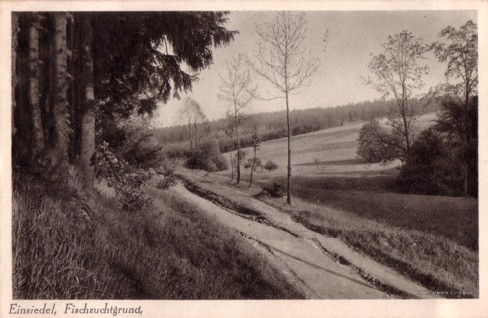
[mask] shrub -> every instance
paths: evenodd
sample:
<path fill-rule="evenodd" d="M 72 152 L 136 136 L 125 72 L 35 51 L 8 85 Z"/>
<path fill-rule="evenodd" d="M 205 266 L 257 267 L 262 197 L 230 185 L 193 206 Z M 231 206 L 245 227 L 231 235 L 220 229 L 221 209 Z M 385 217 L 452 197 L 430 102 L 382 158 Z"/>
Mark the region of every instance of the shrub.
<path fill-rule="evenodd" d="M 150 178 L 150 174 L 145 170 L 136 168 L 123 159 L 117 157 L 109 148 L 108 143 L 103 142 L 97 145 L 95 156 L 95 164 L 97 177 L 101 177 L 106 179 L 109 187 L 113 187 L 120 202 L 123 210 L 130 211 L 136 211 L 141 210 L 148 206 L 152 200 L 142 191 L 141 186 Z"/>
<path fill-rule="evenodd" d="M 284 195 L 284 191 L 282 186 L 281 185 L 277 183 L 273 183 L 272 185 L 268 185 L 264 187 L 263 188 L 262 192 L 266 195 L 273 197 L 281 197 Z"/>
<path fill-rule="evenodd" d="M 383 128 L 380 125 L 377 120 L 372 120 L 372 121 L 362 126 L 358 137 L 359 146 L 357 150 L 357 155 L 367 163 L 383 163 L 385 164 L 402 157 L 401 153 L 402 153 L 401 149 L 404 141 L 397 135 L 388 132 Z"/>
<path fill-rule="evenodd" d="M 252 167 L 254 160 L 253 158 L 249 158 L 244 164 L 244 168 L 248 169 Z M 258 167 L 262 167 L 262 164 L 260 158 L 256 158 L 254 169 L 255 172 Z"/>
<path fill-rule="evenodd" d="M 160 189 L 167 189 L 172 186 L 176 184 L 176 180 L 174 176 L 174 171 L 176 167 L 177 164 L 175 159 L 170 159 L 166 158 L 162 162 L 159 168 L 155 170 L 155 173 L 161 178 L 158 182 L 157 187 Z"/>
<path fill-rule="evenodd" d="M 224 157 L 221 153 L 217 141 L 206 141 L 195 149 L 191 151 L 187 154 L 187 159 L 185 163 L 185 166 L 190 169 L 198 169 L 205 170 L 211 172 L 220 171 L 228 169 L 227 162 Z"/>
<path fill-rule="evenodd" d="M 273 171 L 277 169 L 278 167 L 278 165 L 271 160 L 268 160 L 264 166 L 263 165 L 264 169 L 265 169 L 269 171 Z"/>
<path fill-rule="evenodd" d="M 462 194 L 463 186 L 463 178 L 462 165 L 457 158 L 456 151 L 454 148 L 448 146 L 442 135 L 433 128 L 430 128 L 420 133 L 418 138 L 411 147 L 409 156 L 399 175 L 398 180 L 399 185 L 407 192 L 431 195 L 458 195 Z"/>

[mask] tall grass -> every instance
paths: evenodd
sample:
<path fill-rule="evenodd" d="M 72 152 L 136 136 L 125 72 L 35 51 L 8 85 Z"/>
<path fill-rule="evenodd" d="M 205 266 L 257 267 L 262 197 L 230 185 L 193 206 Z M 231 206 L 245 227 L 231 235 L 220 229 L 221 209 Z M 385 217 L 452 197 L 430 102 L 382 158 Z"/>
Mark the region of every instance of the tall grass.
<path fill-rule="evenodd" d="M 478 251 L 478 203 L 475 198 L 417 195 L 410 195 L 392 192 L 395 180 L 391 177 L 353 178 L 324 178 L 318 179 L 297 177 L 293 179 L 293 193 L 304 200 L 317 203 L 352 213 L 360 217 L 380 221 L 396 227 L 415 230 L 443 237 L 447 240 L 451 240 L 473 251 Z"/>
<path fill-rule="evenodd" d="M 304 297 L 291 286 L 242 238 L 200 213 L 197 207 L 189 205 L 175 197 L 154 188 L 144 189 L 155 198 L 153 208 L 135 213 L 121 212 L 112 208 L 117 206 L 113 200 L 98 193 L 80 193 L 76 188 L 64 193 L 57 191 L 45 191 L 46 185 L 39 185 L 15 190 L 13 198 L 13 294 L 15 299 L 238 299 L 299 298 Z M 80 212 L 80 208 L 85 205 L 91 206 L 91 218 Z M 86 198 L 81 203 L 80 197 Z"/>
<path fill-rule="evenodd" d="M 13 198 L 13 296 L 17 299 L 57 299 L 80 298 L 88 299 L 99 298 L 112 298 L 113 294 L 109 291 L 124 287 L 122 279 L 104 263 L 104 255 L 96 251 L 96 240 L 94 235 L 97 231 L 97 225 L 90 225 L 79 219 L 67 209 L 64 203 L 48 197 L 34 198 L 30 195 L 25 195 L 15 190 Z"/>

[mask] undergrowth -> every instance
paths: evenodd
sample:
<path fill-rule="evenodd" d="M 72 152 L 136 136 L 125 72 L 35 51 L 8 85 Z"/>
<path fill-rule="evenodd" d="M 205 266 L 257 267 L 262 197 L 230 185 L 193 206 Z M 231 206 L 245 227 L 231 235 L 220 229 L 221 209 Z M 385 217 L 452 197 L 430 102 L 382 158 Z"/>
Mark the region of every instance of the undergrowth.
<path fill-rule="evenodd" d="M 38 184 L 31 180 L 29 185 L 14 185 L 12 230 L 13 238 L 13 295 L 15 299 L 266 299 L 303 298 L 269 264 L 240 237 L 200 213 L 197 207 L 189 205 L 175 197 L 151 186 L 144 189 L 153 199 L 153 205 L 135 213 L 122 212 L 113 208 L 118 206 L 115 201 L 95 191 L 90 193 L 82 192 L 77 188 L 57 189 L 54 185 Z"/>

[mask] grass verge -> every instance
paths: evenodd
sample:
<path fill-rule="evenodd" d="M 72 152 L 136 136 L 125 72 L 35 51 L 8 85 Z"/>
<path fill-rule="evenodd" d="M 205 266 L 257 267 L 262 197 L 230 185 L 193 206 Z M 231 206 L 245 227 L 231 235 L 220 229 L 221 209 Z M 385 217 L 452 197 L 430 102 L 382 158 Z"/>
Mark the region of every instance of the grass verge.
<path fill-rule="evenodd" d="M 467 298 L 478 297 L 478 268 L 479 264 L 477 250 L 470 248 L 478 245 L 464 238 L 470 237 L 471 233 L 455 233 L 449 238 L 432 229 L 442 227 L 438 223 L 450 224 L 441 214 L 434 219 L 430 209 L 441 202 L 442 198 L 432 198 L 431 202 L 422 206 L 417 202 L 415 212 L 406 213 L 400 209 L 393 209 L 391 205 L 404 206 L 405 201 L 411 205 L 415 198 L 395 201 L 396 197 L 387 194 L 377 197 L 371 193 L 343 193 L 335 197 L 337 204 L 330 204 L 330 198 L 324 199 L 313 197 L 312 203 L 301 198 L 309 199 L 314 194 L 318 194 L 309 186 L 305 192 L 298 190 L 294 191 L 295 196 L 291 207 L 282 199 L 261 198 L 265 202 L 290 214 L 295 221 L 318 233 L 339 238 L 353 248 L 394 269 L 418 282 L 430 290 L 439 292 L 450 298 Z M 420 222 L 416 218 L 423 212 L 431 218 L 427 221 L 435 225 L 416 226 Z M 326 196 L 330 193 L 322 191 L 321 196 Z M 374 199 L 383 201 L 383 205 L 377 203 Z M 402 219 L 398 221 L 391 221 L 396 218 Z M 463 231 L 469 230 L 462 226 Z M 421 221 L 426 221 L 425 216 Z"/>
<path fill-rule="evenodd" d="M 359 217 L 379 221 L 398 228 L 416 230 L 423 233 L 429 233 L 457 243 L 473 251 L 478 251 L 478 201 L 474 198 L 418 195 L 410 195 L 391 192 L 394 187 L 394 177 L 348 178 L 324 178 L 318 179 L 297 177 L 293 179 L 292 190 L 294 195 L 304 200 L 355 214 Z"/>
<path fill-rule="evenodd" d="M 46 191 L 46 185 L 38 184 L 27 187 L 17 187 L 13 195 L 13 294 L 15 299 L 278 299 L 303 298 L 262 256 L 240 237 L 198 211 L 198 207 L 192 206 L 169 194 L 148 186 L 146 190 L 153 198 L 153 208 L 135 213 L 126 213 L 118 211 L 116 202 L 98 193 L 83 194 L 90 199 L 81 200 L 73 199 L 76 189 Z M 81 207 L 87 205 L 91 207 L 89 215 L 81 213 Z"/>

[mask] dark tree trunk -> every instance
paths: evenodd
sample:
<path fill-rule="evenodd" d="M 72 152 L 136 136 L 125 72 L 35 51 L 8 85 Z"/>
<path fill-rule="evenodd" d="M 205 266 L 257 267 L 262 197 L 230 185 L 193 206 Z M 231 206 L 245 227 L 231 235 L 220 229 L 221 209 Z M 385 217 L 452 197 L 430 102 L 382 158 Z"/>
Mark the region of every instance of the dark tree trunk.
<path fill-rule="evenodd" d="M 83 93 L 81 115 L 81 150 L 79 162 L 79 168 L 84 180 L 85 186 L 92 186 L 94 178 L 94 171 L 92 163 L 92 158 L 95 152 L 95 112 L 94 79 L 93 54 L 92 56 L 93 34 L 92 21 L 88 15 L 83 15 L 81 20 L 82 40 L 81 42 L 83 67 L 82 70 L 82 81 Z"/>
<path fill-rule="evenodd" d="M 291 175 L 291 139 L 290 122 L 289 105 L 289 101 L 288 90 L 286 90 L 286 100 L 287 118 L 288 138 L 288 157 L 287 178 L 287 205 L 291 205 Z"/>
<path fill-rule="evenodd" d="M 52 14 L 46 14 L 45 24 L 45 32 L 42 32 L 40 54 L 43 62 L 42 66 L 43 66 L 42 70 L 43 76 L 41 77 L 42 83 L 41 87 L 42 93 L 40 102 L 41 104 L 41 113 L 45 143 L 45 148 L 47 149 L 52 146 L 53 118 L 52 110 L 53 76 L 53 68 L 54 64 L 53 55 L 53 37 L 54 31 L 53 18 Z"/>
<path fill-rule="evenodd" d="M 469 80 L 466 84 L 465 100 L 465 104 L 464 121 L 465 128 L 464 135 L 465 133 L 464 142 L 464 153 L 467 154 L 468 152 L 468 146 L 470 142 L 470 138 L 469 127 L 470 126 L 469 119 L 469 99 L 470 91 L 469 89 L 470 85 Z M 464 196 L 469 196 L 469 158 L 464 158 L 463 163 L 464 180 L 463 184 L 463 188 Z"/>
<path fill-rule="evenodd" d="M 40 66 L 41 62 L 39 58 L 39 32 L 41 20 L 40 14 L 36 13 L 31 15 L 31 21 L 28 32 L 29 52 L 29 58 L 28 62 L 29 68 L 29 74 L 28 97 L 29 107 L 31 111 L 32 136 L 31 141 L 31 146 L 32 150 L 31 155 L 32 160 L 37 159 L 44 149 L 44 136 L 41 118 L 40 95 L 39 81 L 40 77 Z"/>
<path fill-rule="evenodd" d="M 239 184 L 240 182 L 241 171 L 240 170 L 240 165 L 241 155 L 239 147 L 237 150 L 237 155 L 236 153 L 237 158 L 236 163 L 236 173 L 237 171 L 236 183 Z"/>
<path fill-rule="evenodd" d="M 74 15 L 68 15 L 67 26 L 67 49 L 69 53 L 67 59 L 67 71 L 71 78 L 67 92 L 68 108 L 68 112 L 70 120 L 69 149 L 69 162 L 77 164 L 80 153 L 80 121 L 80 104 L 78 91 L 80 88 L 80 78 L 79 74 L 81 73 L 80 56 L 78 45 L 80 34 L 78 28 L 78 13 L 74 13 Z"/>
<path fill-rule="evenodd" d="M 11 101 L 12 105 L 11 112 L 11 122 L 12 136 L 16 134 L 16 128 L 14 118 L 16 103 L 15 93 L 17 84 L 17 74 L 16 61 L 17 61 L 16 57 L 18 42 L 19 23 L 18 18 L 18 14 L 13 11 L 12 16 L 12 43 L 11 52 L 12 60 L 11 64 L 12 80 L 12 90 Z"/>
<path fill-rule="evenodd" d="M 232 151 L 229 151 L 230 158 L 231 168 L 231 181 L 233 181 L 234 177 L 234 165 L 232 155 Z"/>
<path fill-rule="evenodd" d="M 53 118 L 53 128 L 51 156 L 53 166 L 67 166 L 68 160 L 69 132 L 69 126 L 67 94 L 68 82 L 67 61 L 67 47 L 66 36 L 67 18 L 66 13 L 54 13 L 53 16 L 54 29 L 53 42 L 53 81 L 52 104 L 51 106 Z"/>
<path fill-rule="evenodd" d="M 240 182 L 241 173 L 240 168 L 241 159 L 240 142 L 239 138 L 238 129 L 237 107 L 235 104 L 235 112 L 234 121 L 235 127 L 236 141 L 237 155 L 236 166 L 237 176 L 236 183 L 239 184 Z"/>
<path fill-rule="evenodd" d="M 193 138 L 192 131 L 191 116 L 189 115 L 188 127 L 189 133 L 190 146 L 190 150 L 193 150 Z"/>
<path fill-rule="evenodd" d="M 194 128 L 193 127 L 194 143 L 196 149 L 198 146 L 198 140 L 199 136 L 198 135 L 197 118 L 196 119 L 195 117 L 193 126 Z"/>
<path fill-rule="evenodd" d="M 252 184 L 253 176 L 253 172 L 255 168 L 256 160 L 256 152 L 257 150 L 255 146 L 254 148 L 254 152 L 253 163 L 251 167 L 250 178 L 249 186 L 248 187 L 250 188 Z"/>
<path fill-rule="evenodd" d="M 31 147 L 30 144 L 31 135 L 30 130 L 30 112 L 28 100 L 29 68 L 28 62 L 29 54 L 28 50 L 29 44 L 29 30 L 30 22 L 24 14 L 18 16 L 19 30 L 17 37 L 17 50 L 15 56 L 15 68 L 17 75 L 15 79 L 15 106 L 13 116 L 15 127 L 15 134 L 12 141 L 12 146 L 13 164 L 16 166 L 24 166 L 29 164 Z"/>

